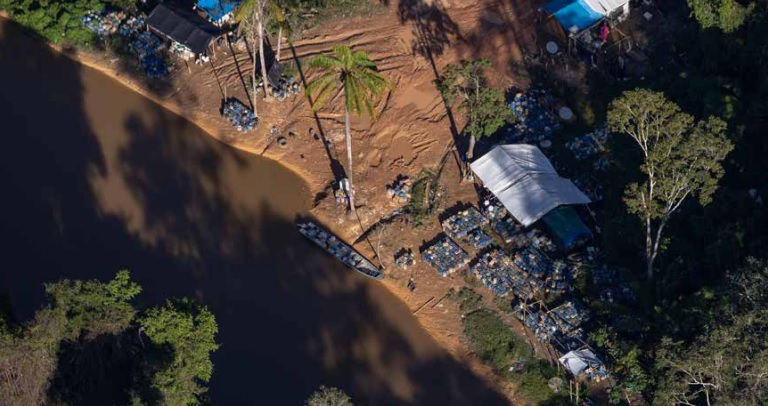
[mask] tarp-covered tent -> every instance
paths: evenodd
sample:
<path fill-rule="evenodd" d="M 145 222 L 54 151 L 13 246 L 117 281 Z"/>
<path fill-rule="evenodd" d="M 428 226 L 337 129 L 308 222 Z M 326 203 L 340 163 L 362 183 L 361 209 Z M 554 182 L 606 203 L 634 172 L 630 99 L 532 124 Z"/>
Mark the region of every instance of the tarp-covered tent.
<path fill-rule="evenodd" d="M 567 206 L 563 206 L 555 209 L 543 216 L 542 220 L 559 241 L 564 249 L 568 251 L 574 247 L 578 242 L 586 238 L 590 238 L 592 234 L 588 228 L 581 219 L 573 207 Z"/>
<path fill-rule="evenodd" d="M 205 54 L 210 44 L 221 33 L 218 29 L 205 19 L 190 11 L 183 10 L 167 4 L 160 4 L 153 9 L 146 21 L 148 26 L 154 31 L 166 37 L 187 47 L 193 52 L 197 54 Z"/>
<path fill-rule="evenodd" d="M 603 14 L 599 13 L 593 9 L 583 0 L 554 0 L 544 5 L 542 10 L 554 16 L 565 30 L 571 32 L 578 32 L 587 28 L 597 21 L 603 18 Z"/>
<path fill-rule="evenodd" d="M 218 22 L 235 10 L 242 0 L 197 0 L 196 7 L 204 11 L 213 22 Z"/>
<path fill-rule="evenodd" d="M 587 349 L 571 351 L 559 358 L 560 363 L 573 375 L 577 376 L 590 367 L 597 368 L 603 364 L 591 350 Z"/>
<path fill-rule="evenodd" d="M 622 8 L 628 4 L 628 0 L 553 0 L 542 7 L 542 10 L 549 14 L 554 16 L 565 30 L 573 33 L 581 31 L 589 27 L 596 22 Z"/>
<path fill-rule="evenodd" d="M 471 164 L 471 168 L 484 184 L 500 201 L 516 220 L 525 226 L 531 225 L 552 210 L 561 205 L 586 204 L 590 203 L 590 199 L 569 180 L 560 177 L 542 152 L 535 146 L 520 144 L 499 145 Z"/>

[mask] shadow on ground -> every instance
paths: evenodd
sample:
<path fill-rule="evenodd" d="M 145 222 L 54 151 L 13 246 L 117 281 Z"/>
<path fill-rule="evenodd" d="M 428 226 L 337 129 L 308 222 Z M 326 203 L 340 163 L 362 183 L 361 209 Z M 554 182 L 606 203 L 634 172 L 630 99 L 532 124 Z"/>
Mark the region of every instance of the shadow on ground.
<path fill-rule="evenodd" d="M 141 305 L 154 305 L 171 296 L 192 296 L 209 306 L 218 318 L 221 348 L 215 355 L 211 394 L 214 404 L 300 404 L 319 384 L 337 386 L 348 392 L 359 405 L 504 404 L 503 398 L 440 348 L 421 328 L 407 308 L 380 286 L 341 267 L 296 234 L 292 221 L 311 203 L 309 192 L 299 178 L 272 162 L 242 153 L 213 140 L 193 125 L 93 71 L 86 70 L 24 36 L 8 22 L 0 21 L 0 89 L 0 111 L 5 123 L 5 145 L 0 152 L 0 171 L 7 191 L 0 203 L 0 229 L 6 268 L 0 275 L 0 285 L 20 319 L 28 319 L 43 300 L 42 283 L 63 278 L 110 278 L 118 269 L 127 268 L 142 286 Z"/>

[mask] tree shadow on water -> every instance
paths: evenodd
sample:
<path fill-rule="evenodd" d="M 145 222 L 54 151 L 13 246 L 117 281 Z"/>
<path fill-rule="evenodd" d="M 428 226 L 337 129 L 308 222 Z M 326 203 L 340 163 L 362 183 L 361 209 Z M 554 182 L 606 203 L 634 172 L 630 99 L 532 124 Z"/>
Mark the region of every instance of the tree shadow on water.
<path fill-rule="evenodd" d="M 6 146 L 0 152 L 0 171 L 8 192 L 0 202 L 0 227 L 6 262 L 18 266 L 0 273 L 0 284 L 21 319 L 28 319 L 43 300 L 42 283 L 62 278 L 107 280 L 119 269 L 127 267 L 143 289 L 140 306 L 156 305 L 173 296 L 192 296 L 208 306 L 218 319 L 220 349 L 215 353 L 211 395 L 214 404 L 299 404 L 321 384 L 342 387 L 360 404 L 414 405 L 429 404 L 505 404 L 502 397 L 437 345 L 412 316 L 410 310 L 376 283 L 347 270 L 296 232 L 293 219 L 310 205 L 309 190 L 294 174 L 275 163 L 230 148 L 212 139 L 198 128 L 94 71 L 86 70 L 16 32 L 5 22 L 0 23 L 0 61 L 6 69 L 1 78 L 0 113 L 8 124 Z"/>

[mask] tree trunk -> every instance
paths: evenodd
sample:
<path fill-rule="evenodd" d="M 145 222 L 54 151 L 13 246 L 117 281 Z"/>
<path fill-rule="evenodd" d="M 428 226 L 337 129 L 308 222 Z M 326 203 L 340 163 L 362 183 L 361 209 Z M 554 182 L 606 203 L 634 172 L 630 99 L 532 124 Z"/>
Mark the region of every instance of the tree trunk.
<path fill-rule="evenodd" d="M 660 242 L 661 242 L 662 233 L 668 219 L 668 217 L 664 217 L 660 223 L 657 229 L 656 236 L 652 242 L 650 235 L 648 238 L 647 236 L 648 243 L 652 244 L 650 249 L 651 253 L 649 257 L 647 257 L 647 277 L 651 280 L 653 276 L 653 265 L 657 255 L 658 255 Z"/>
<path fill-rule="evenodd" d="M 353 171 L 352 157 L 350 124 L 349 111 L 345 105 L 345 125 L 346 145 L 348 165 L 348 171 L 347 176 L 348 180 L 349 188 L 348 196 L 351 210 L 355 213 L 354 194 Z"/>
<path fill-rule="evenodd" d="M 270 96 L 268 90 L 268 79 L 264 53 L 264 29 L 262 19 L 260 16 L 257 23 L 257 27 L 259 44 L 259 55 L 261 67 L 262 76 L 263 80 L 263 89 L 265 93 L 265 98 L 269 99 Z"/>
<path fill-rule="evenodd" d="M 282 33 L 283 29 L 283 28 L 282 25 L 279 29 L 278 33 L 277 52 L 276 57 L 278 62 L 280 62 L 281 58 Z"/>
<path fill-rule="evenodd" d="M 647 214 L 646 221 L 646 253 L 647 273 L 647 277 L 650 282 L 653 278 L 653 268 L 654 256 L 652 253 L 652 238 L 651 219 Z"/>
<path fill-rule="evenodd" d="M 252 58 L 253 59 L 251 76 L 252 82 L 251 97 L 252 95 L 252 107 L 254 110 L 254 114 L 257 115 L 257 108 L 256 99 L 257 101 L 256 95 L 257 91 L 256 70 L 256 56 L 255 39 L 251 37 L 251 42 Z"/>
<path fill-rule="evenodd" d="M 473 157 L 474 153 L 474 149 L 476 141 L 474 134 L 470 134 L 469 146 L 467 151 L 466 156 L 468 163 Z"/>

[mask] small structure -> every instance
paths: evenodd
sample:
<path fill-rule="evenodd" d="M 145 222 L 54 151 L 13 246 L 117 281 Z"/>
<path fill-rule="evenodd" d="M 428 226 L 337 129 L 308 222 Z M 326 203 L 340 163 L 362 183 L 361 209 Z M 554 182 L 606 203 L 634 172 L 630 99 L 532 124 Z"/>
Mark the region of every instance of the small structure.
<path fill-rule="evenodd" d="M 198 9 L 204 11 L 213 24 L 219 27 L 227 23 L 231 20 L 234 11 L 243 0 L 198 0 L 195 6 Z"/>
<path fill-rule="evenodd" d="M 154 32 L 172 41 L 174 47 L 180 47 L 196 55 L 206 55 L 211 45 L 214 41 L 221 33 L 219 29 L 203 18 L 194 13 L 176 7 L 169 4 L 165 3 L 156 6 L 147 18 L 147 25 Z"/>
<path fill-rule="evenodd" d="M 575 35 L 582 31 L 591 27 L 598 23 L 605 18 L 616 18 L 621 15 L 625 15 L 629 13 L 629 0 L 552 0 L 540 9 L 556 18 L 565 31 L 571 35 Z"/>
<path fill-rule="evenodd" d="M 585 373 L 588 378 L 591 379 L 601 380 L 608 376 L 608 374 L 602 361 L 589 349 L 582 349 L 568 352 L 559 359 L 562 365 L 575 377 Z"/>
<path fill-rule="evenodd" d="M 563 206 L 555 209 L 542 217 L 542 220 L 558 241 L 561 246 L 565 251 L 569 251 L 576 247 L 580 246 L 586 241 L 592 238 L 592 233 L 582 221 L 573 207 Z"/>
<path fill-rule="evenodd" d="M 549 161 L 536 146 L 522 144 L 497 145 L 489 152 L 472 163 L 470 168 L 482 181 L 485 187 L 493 193 L 516 220 L 526 228 L 558 206 L 588 204 L 591 200 L 569 180 L 559 176 Z"/>

